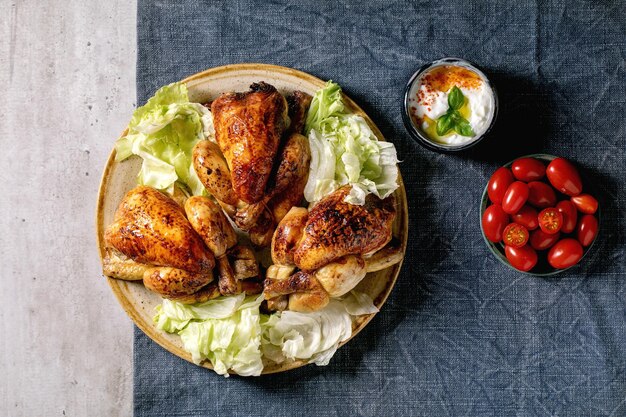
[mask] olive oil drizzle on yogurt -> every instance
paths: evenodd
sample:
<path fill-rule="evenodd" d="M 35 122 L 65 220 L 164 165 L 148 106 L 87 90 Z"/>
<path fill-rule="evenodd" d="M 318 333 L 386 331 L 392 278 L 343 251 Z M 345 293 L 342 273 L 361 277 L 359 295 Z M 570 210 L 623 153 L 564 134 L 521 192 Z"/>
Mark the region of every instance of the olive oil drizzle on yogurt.
<path fill-rule="evenodd" d="M 417 80 L 410 99 L 410 115 L 415 125 L 431 140 L 440 144 L 455 145 L 466 143 L 471 141 L 483 134 L 489 127 L 494 111 L 494 99 L 492 90 L 486 81 L 482 76 L 468 68 L 458 65 L 441 65 L 433 68 Z M 470 136 L 463 136 L 453 129 L 443 136 L 437 135 L 437 119 L 449 112 L 448 95 L 454 87 L 459 88 L 465 97 L 464 104 L 456 111 L 471 125 L 474 135 Z"/>

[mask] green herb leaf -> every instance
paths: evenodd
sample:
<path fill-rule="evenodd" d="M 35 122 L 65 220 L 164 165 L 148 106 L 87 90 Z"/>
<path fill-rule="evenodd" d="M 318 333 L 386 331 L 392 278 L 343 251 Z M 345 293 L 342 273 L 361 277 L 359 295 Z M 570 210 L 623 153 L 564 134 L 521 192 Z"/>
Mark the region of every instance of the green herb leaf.
<path fill-rule="evenodd" d="M 448 113 L 447 113 L 437 119 L 437 124 L 436 131 L 438 136 L 443 136 L 449 132 L 450 130 L 454 128 L 454 122 L 450 114 Z"/>
<path fill-rule="evenodd" d="M 475 136 L 475 134 L 470 124 L 466 119 L 462 118 L 460 119 L 462 120 L 457 121 L 454 128 L 457 133 L 462 136 L 465 136 L 470 137 Z"/>
<path fill-rule="evenodd" d="M 448 96 L 448 104 L 451 109 L 456 110 L 460 109 L 463 105 L 465 101 L 465 97 L 461 91 L 456 85 L 451 90 Z"/>

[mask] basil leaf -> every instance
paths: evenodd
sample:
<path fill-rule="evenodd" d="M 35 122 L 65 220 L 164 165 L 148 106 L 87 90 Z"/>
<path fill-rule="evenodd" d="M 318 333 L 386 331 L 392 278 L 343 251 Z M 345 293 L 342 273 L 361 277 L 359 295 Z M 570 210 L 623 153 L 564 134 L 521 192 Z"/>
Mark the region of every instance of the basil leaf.
<path fill-rule="evenodd" d="M 456 123 L 454 128 L 457 133 L 462 136 L 465 136 L 470 137 L 475 136 L 475 134 L 470 124 L 467 120 L 463 119 L 462 119 Z"/>
<path fill-rule="evenodd" d="M 448 113 L 447 113 L 437 119 L 437 123 L 436 130 L 438 136 L 443 136 L 449 132 L 454 126 L 454 122 L 451 117 L 452 116 Z"/>
<path fill-rule="evenodd" d="M 450 91 L 448 98 L 448 104 L 451 109 L 456 110 L 460 109 L 463 105 L 465 101 L 465 97 L 461 91 L 456 85 Z"/>
<path fill-rule="evenodd" d="M 457 110 L 449 110 L 447 114 L 449 115 L 454 125 L 465 120 L 460 114 Z"/>

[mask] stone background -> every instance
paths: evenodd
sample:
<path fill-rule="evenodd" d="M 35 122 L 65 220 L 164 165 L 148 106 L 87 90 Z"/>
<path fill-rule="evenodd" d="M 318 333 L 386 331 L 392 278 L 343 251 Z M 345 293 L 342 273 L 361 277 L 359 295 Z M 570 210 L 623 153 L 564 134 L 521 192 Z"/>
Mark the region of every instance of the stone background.
<path fill-rule="evenodd" d="M 101 275 L 94 230 L 95 203 L 101 172 L 114 140 L 125 127 L 135 103 L 136 33 L 136 1 L 113 0 L 100 2 L 75 0 L 17 1 L 0 0 L 0 83 L 3 95 L 0 106 L 0 271 L 0 416 L 129 416 L 132 412 L 132 324 L 118 304 Z"/>

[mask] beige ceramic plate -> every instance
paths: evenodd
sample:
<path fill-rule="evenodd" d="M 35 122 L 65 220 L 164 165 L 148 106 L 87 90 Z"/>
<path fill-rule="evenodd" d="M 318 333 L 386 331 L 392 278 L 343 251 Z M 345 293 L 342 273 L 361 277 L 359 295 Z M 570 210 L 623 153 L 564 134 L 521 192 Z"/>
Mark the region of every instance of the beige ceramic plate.
<path fill-rule="evenodd" d="M 315 91 L 325 84 L 322 80 L 300 71 L 284 67 L 262 64 L 237 64 L 210 69 L 191 76 L 183 80 L 187 85 L 191 102 L 206 102 L 215 99 L 221 92 L 246 91 L 253 82 L 265 81 L 273 85 L 284 94 L 297 89 L 313 95 Z M 155 313 L 155 308 L 161 301 L 160 297 L 144 288 L 141 282 L 130 282 L 108 278 L 108 282 L 119 302 L 136 325 L 154 341 L 170 352 L 190 362 L 192 358 L 183 348 L 179 337 L 156 329 L 152 319 Z M 115 162 L 115 150 L 113 150 L 108 160 L 102 177 L 98 199 L 96 224 L 100 258 L 104 256 L 103 230 L 113 221 L 114 213 L 124 194 L 136 185 L 136 177 L 142 161 L 136 156 L 122 162 Z M 370 295 L 375 302 L 376 306 L 380 308 L 388 296 L 400 271 L 401 263 L 381 271 L 368 274 L 356 289 Z M 406 247 L 408 222 L 406 193 L 400 177 L 400 186 L 395 195 L 398 206 L 398 214 L 393 226 L 395 235 L 402 244 L 403 254 Z M 264 370 L 265 374 L 285 371 L 305 365 L 306 361 L 295 361 L 279 365 L 267 363 Z M 379 139 L 383 139 L 382 134 L 367 115 L 351 100 L 345 96 L 345 101 L 351 110 L 365 118 Z M 372 318 L 373 314 L 357 318 L 354 327 L 353 338 Z M 212 370 L 210 362 L 204 362 L 203 366 Z"/>

